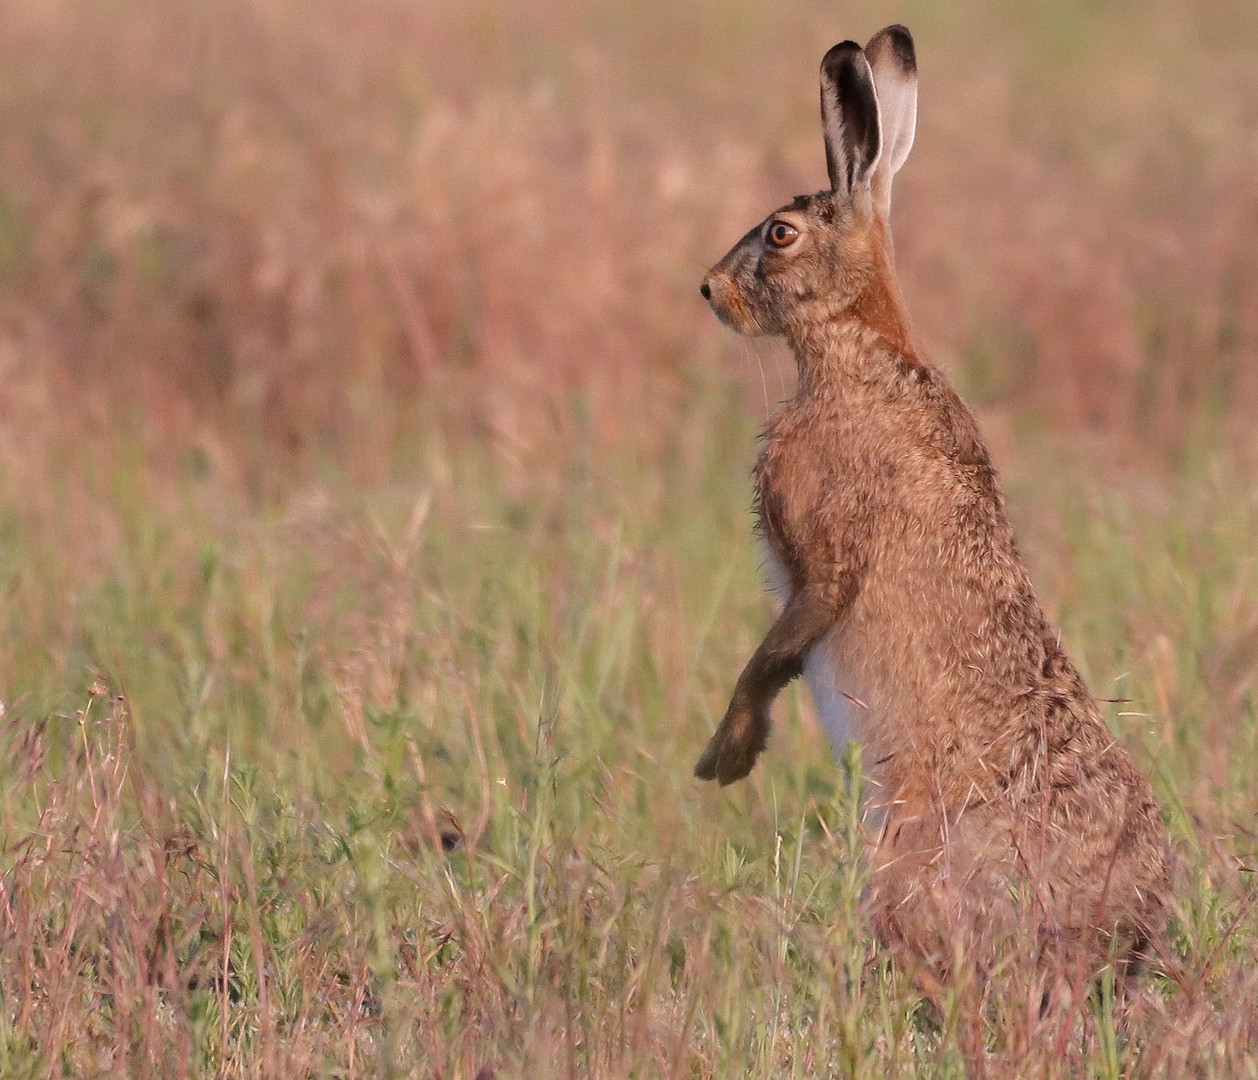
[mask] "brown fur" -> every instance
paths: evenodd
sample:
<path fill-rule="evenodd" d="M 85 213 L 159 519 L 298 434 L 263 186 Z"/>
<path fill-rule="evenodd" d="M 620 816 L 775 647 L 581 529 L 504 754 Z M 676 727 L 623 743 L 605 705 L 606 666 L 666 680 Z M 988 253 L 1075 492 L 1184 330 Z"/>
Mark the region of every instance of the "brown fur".
<path fill-rule="evenodd" d="M 783 611 L 739 678 L 726 716 L 696 766 L 697 775 L 727 784 L 747 775 L 768 739 L 770 705 L 783 684 L 800 674 L 810 650 L 817 650 L 839 687 L 862 701 L 860 730 L 884 825 L 870 852 L 870 908 L 875 930 L 886 946 L 919 970 L 928 986 L 955 974 L 958 957 L 988 973 L 1014 941 L 1043 968 L 1051 957 L 1059 972 L 1092 967 L 1108 951 L 1131 958 L 1160 936 L 1167 881 L 1164 829 L 1150 786 L 1115 739 L 1041 609 L 1014 539 L 997 478 L 973 416 L 942 373 L 923 359 L 915 347 L 894 271 L 889 229 L 870 196 L 871 185 L 890 197 L 890 176 L 874 167 L 864 183 L 843 191 L 843 175 L 832 168 L 834 190 L 798 198 L 765 221 L 788 221 L 801 235 L 788 249 L 773 248 L 764 225 L 747 234 L 707 275 L 703 288 L 717 314 L 742 334 L 784 334 L 798 358 L 799 391 L 769 422 L 755 476 L 759 530 L 786 579 Z M 826 131 L 831 157 L 862 151 L 841 145 L 842 126 Z M 895 73 L 912 88 L 914 117 L 916 63 Z"/>

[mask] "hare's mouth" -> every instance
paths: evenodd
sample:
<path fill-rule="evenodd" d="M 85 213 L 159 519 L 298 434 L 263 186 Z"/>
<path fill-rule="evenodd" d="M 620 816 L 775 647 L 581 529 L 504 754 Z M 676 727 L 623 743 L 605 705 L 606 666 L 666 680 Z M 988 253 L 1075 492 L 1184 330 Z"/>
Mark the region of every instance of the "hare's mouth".
<path fill-rule="evenodd" d="M 744 335 L 760 335 L 763 331 L 761 326 L 740 290 L 725 278 L 711 274 L 700 286 L 701 293 L 719 319 L 737 332 Z"/>

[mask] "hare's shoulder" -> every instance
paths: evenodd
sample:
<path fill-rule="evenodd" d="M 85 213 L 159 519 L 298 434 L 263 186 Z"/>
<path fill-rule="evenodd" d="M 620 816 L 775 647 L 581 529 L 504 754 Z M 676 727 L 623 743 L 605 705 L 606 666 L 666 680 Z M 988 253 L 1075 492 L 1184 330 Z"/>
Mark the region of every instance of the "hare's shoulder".
<path fill-rule="evenodd" d="M 927 364 L 899 359 L 883 400 L 884 408 L 870 410 L 868 425 L 878 444 L 874 454 L 880 459 L 880 473 L 896 482 L 887 484 L 916 515 L 937 515 L 951 523 L 973 527 L 976 518 L 995 524 L 1005 522 L 1005 508 L 998 475 L 974 414 L 941 370 Z"/>
<path fill-rule="evenodd" d="M 861 503 L 882 502 L 926 484 L 948 488 L 959 486 L 987 499 L 999 498 L 995 470 L 975 417 L 944 374 L 937 369 L 890 354 L 881 358 L 870 378 L 848 380 L 833 394 L 800 397 L 786 404 L 767 424 L 756 472 L 757 487 L 803 500 L 839 494 Z"/>

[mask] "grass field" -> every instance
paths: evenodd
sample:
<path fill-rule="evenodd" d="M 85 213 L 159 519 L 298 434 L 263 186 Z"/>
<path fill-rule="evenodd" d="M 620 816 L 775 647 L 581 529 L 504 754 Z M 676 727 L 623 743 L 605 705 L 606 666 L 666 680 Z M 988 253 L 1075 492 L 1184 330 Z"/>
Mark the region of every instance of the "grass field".
<path fill-rule="evenodd" d="M 0 670 L 3 842 L 0 866 L 0 1076 L 184 1076 L 645 1077 L 963 1077 L 975 1023 L 958 998 L 938 1015 L 878 956 L 861 917 L 860 769 L 831 759 L 801 688 L 784 696 L 770 748 L 750 780 L 720 793 L 689 774 L 771 612 L 750 533 L 749 478 L 758 426 L 794 379 L 779 346 L 734 340 L 697 298 L 700 274 L 767 209 L 822 180 L 814 65 L 828 44 L 902 18 L 916 33 L 924 78 L 919 140 L 896 193 L 898 261 L 921 338 L 980 408 L 1040 594 L 1122 739 L 1153 779 L 1175 848 L 1174 962 L 1119 1009 L 1103 989 L 1059 1030 L 978 1022 L 994 1076 L 1258 1076 L 1258 716 L 1258 491 L 1251 417 L 1258 398 L 1258 87 L 1251 75 L 1258 20 L 1248 1 L 1123 3 L 789 5 L 703 0 L 679 13 L 664 3 L 469 3 L 105 0 L 89 5 L 0 1 Z"/>

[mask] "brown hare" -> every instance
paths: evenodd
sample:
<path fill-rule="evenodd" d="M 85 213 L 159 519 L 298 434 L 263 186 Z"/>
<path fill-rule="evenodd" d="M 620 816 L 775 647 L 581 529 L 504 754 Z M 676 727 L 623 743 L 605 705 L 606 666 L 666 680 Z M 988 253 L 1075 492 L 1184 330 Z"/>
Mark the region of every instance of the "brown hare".
<path fill-rule="evenodd" d="M 720 319 L 744 335 L 784 335 L 798 359 L 798 391 L 769 421 L 755 473 L 758 527 L 782 611 L 737 681 L 727 713 L 695 767 L 696 776 L 728 784 L 747 775 L 766 744 L 773 698 L 788 681 L 803 673 L 835 749 L 859 739 L 882 825 L 869 853 L 869 909 L 879 940 L 935 987 L 963 962 L 988 975 L 1015 946 L 1040 971 L 1094 970 L 1106 955 L 1129 965 L 1160 937 L 1167 889 L 1166 835 L 1150 786 L 1110 731 L 1041 608 L 1014 540 L 999 485 L 974 417 L 942 373 L 917 352 L 894 271 L 888 222 L 892 182 L 914 140 L 917 101 L 915 47 L 907 29 L 891 25 L 862 48 L 849 40 L 830 49 L 821 65 L 821 108 L 830 190 L 794 199 L 755 227 L 708 273 L 700 289 Z"/>

